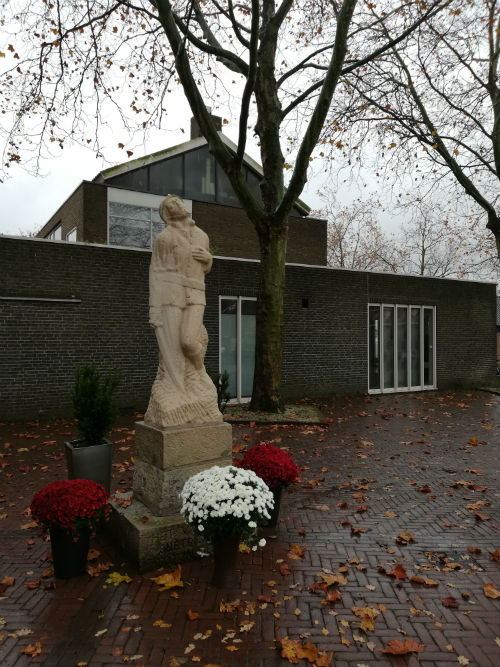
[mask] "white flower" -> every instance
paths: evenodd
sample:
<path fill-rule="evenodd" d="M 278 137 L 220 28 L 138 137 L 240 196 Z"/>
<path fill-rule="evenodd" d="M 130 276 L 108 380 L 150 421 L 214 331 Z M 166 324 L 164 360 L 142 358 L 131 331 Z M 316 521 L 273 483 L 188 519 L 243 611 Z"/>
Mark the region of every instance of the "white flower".
<path fill-rule="evenodd" d="M 257 550 L 257 546 L 255 545 L 253 546 L 252 547 L 252 551 L 256 551 Z"/>
<path fill-rule="evenodd" d="M 266 540 L 263 538 L 259 540 L 258 545 L 258 546 L 263 547 L 266 545 Z"/>
<path fill-rule="evenodd" d="M 257 527 L 257 523 L 254 521 L 249 521 L 248 526 L 251 528 L 255 528 Z"/>
<path fill-rule="evenodd" d="M 198 530 L 201 532 L 205 531 L 204 530 L 204 526 L 201 524 L 198 525 Z"/>

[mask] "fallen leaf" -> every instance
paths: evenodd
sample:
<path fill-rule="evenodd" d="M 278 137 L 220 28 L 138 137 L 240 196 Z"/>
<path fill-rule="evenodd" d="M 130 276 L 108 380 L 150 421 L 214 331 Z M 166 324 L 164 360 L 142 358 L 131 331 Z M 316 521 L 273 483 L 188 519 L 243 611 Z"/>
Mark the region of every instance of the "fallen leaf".
<path fill-rule="evenodd" d="M 168 628 L 172 627 L 172 624 L 165 622 L 161 619 L 159 619 L 153 622 L 153 626 L 158 627 L 164 628 Z"/>
<path fill-rule="evenodd" d="M 392 576 L 400 580 L 405 580 L 406 578 L 406 571 L 402 565 L 398 564 L 393 571 L 387 572 L 387 576 Z"/>
<path fill-rule="evenodd" d="M 177 565 L 179 566 L 172 572 L 161 575 L 150 579 L 162 587 L 158 590 L 161 592 L 175 587 L 183 587 L 183 583 L 181 579 L 181 565 Z"/>
<path fill-rule="evenodd" d="M 35 644 L 30 644 L 22 649 L 21 653 L 28 655 L 33 658 L 34 657 L 38 655 L 42 652 L 42 646 L 40 642 L 35 642 Z"/>
<path fill-rule="evenodd" d="M 389 648 L 381 649 L 381 652 L 388 654 L 397 655 L 402 655 L 407 654 L 413 652 L 424 652 L 425 645 L 419 644 L 416 640 L 407 638 L 402 641 L 397 639 L 389 640 L 388 645 Z"/>
<path fill-rule="evenodd" d="M 457 657 L 459 663 L 462 667 L 466 667 L 469 663 L 470 661 L 465 657 L 460 655 L 460 656 Z"/>
<path fill-rule="evenodd" d="M 117 587 L 120 583 L 124 582 L 128 583 L 132 581 L 132 577 L 131 579 L 127 574 L 123 575 L 118 572 L 111 572 L 106 580 L 106 583 L 110 583 Z"/>
<path fill-rule="evenodd" d="M 96 637 L 97 637 L 101 636 L 107 632 L 108 632 L 108 628 L 97 631 L 94 635 Z"/>
<path fill-rule="evenodd" d="M 360 629 L 365 632 L 374 630 L 375 621 L 380 612 L 374 608 L 366 607 L 352 607 L 351 610 L 353 613 L 361 619 Z"/>
<path fill-rule="evenodd" d="M 224 600 L 221 600 L 219 607 L 219 611 L 222 612 L 233 612 L 233 611 L 241 609 L 242 607 L 240 599 L 239 599 L 232 601 L 228 602 L 224 602 Z"/>
<path fill-rule="evenodd" d="M 284 576 L 291 574 L 291 571 L 288 563 L 283 563 L 280 567 L 280 574 Z"/>
<path fill-rule="evenodd" d="M 198 618 L 199 618 L 199 613 L 195 612 L 192 612 L 190 608 L 189 610 L 188 608 L 187 615 L 190 621 L 195 620 Z"/>
<path fill-rule="evenodd" d="M 448 608 L 458 608 L 459 606 L 459 601 L 454 598 L 450 596 L 451 597 L 444 598 L 442 601 L 442 605 Z"/>
<path fill-rule="evenodd" d="M 298 559 L 303 558 L 304 555 L 306 551 L 306 549 L 302 547 L 298 544 L 294 544 L 289 551 L 287 555 L 291 559 Z"/>
<path fill-rule="evenodd" d="M 500 597 L 500 591 L 498 591 L 495 587 L 493 583 L 485 583 L 483 589 L 485 596 L 489 598 L 495 599 Z"/>

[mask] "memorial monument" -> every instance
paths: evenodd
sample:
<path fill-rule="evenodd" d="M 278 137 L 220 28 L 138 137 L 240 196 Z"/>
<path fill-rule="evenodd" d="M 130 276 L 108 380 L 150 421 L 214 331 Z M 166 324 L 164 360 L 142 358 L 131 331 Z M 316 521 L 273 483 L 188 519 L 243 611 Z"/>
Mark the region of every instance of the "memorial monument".
<path fill-rule="evenodd" d="M 231 425 L 223 422 L 217 403 L 217 391 L 204 366 L 208 337 L 203 321 L 205 294 L 204 275 L 210 271 L 212 264 L 208 237 L 192 220 L 181 199 L 175 196 L 168 196 L 161 203 L 159 213 L 166 226 L 154 243 L 149 274 L 149 322 L 154 329 L 158 345 L 159 363 L 144 421 L 136 423 L 136 450 L 132 502 L 126 508 L 123 500 L 112 503 L 115 510 L 114 523 L 123 546 L 142 572 L 195 555 L 198 538 L 179 514 L 181 504 L 179 494 L 186 480 L 195 473 L 214 465 L 230 465 L 232 461 Z"/>

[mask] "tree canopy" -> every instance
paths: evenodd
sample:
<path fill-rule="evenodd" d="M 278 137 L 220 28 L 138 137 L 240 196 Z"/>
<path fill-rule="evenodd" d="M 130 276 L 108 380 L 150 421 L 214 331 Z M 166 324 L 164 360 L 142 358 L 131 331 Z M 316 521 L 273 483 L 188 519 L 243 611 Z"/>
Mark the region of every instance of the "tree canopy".
<path fill-rule="evenodd" d="M 31 150 L 35 162 L 44 145 L 63 146 L 70 139 L 98 146 L 106 122 L 120 123 L 130 131 L 168 122 L 169 95 L 180 85 L 212 153 L 227 175 L 241 203 L 258 233 L 261 255 L 261 283 L 257 309 L 256 359 L 252 402 L 254 408 L 274 410 L 280 407 L 282 314 L 288 213 L 306 183 L 308 169 L 333 101 L 350 104 L 350 79 L 361 80 L 372 62 L 375 69 L 393 52 L 404 48 L 414 31 L 439 13 L 447 1 L 413 2 L 338 0 L 252 0 L 236 3 L 232 0 L 137 0 L 12 0 L 4 5 L 1 20 L 11 40 L 1 50 L 8 63 L 0 78 L 0 112 L 4 119 L 5 150 L 3 164 L 22 162 Z M 242 161 L 250 133 L 254 134 L 259 147 L 263 173 L 260 198 L 253 196 L 243 176 Z M 233 155 L 223 143 L 210 119 L 207 104 L 224 109 L 238 125 L 237 150 Z"/>

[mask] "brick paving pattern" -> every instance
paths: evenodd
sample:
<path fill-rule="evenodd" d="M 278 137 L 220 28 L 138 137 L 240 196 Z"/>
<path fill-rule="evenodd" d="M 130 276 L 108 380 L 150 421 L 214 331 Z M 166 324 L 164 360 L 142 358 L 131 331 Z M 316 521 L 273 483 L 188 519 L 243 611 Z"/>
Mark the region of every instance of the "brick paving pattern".
<path fill-rule="evenodd" d="M 500 589 L 500 563 L 491 556 L 499 547 L 500 397 L 483 392 L 436 393 L 350 398 L 319 404 L 327 421 L 326 425 L 233 426 L 235 452 L 264 440 L 288 449 L 302 469 L 300 482 L 283 496 L 279 526 L 264 530 L 269 543 L 262 551 L 240 555 L 240 569 L 233 587 L 219 592 L 210 585 L 212 563 L 209 557 L 181 565 L 184 587 L 163 591 L 151 578 L 162 572 L 139 575 L 103 533 L 91 543 L 101 554 L 89 564 L 112 563 L 108 571 L 61 582 L 50 575 L 49 544 L 25 527 L 32 520 L 25 512 L 36 489 L 66 474 L 62 443 L 76 432 L 71 421 L 1 424 L 0 429 L 0 577 L 15 577 L 14 585 L 0 587 L 0 666 L 41 665 L 49 667 L 141 665 L 148 667 L 184 665 L 289 666 L 276 641 L 286 637 L 316 646 L 336 667 L 396 665 L 497 667 L 500 663 L 500 598 L 488 598 L 483 591 L 487 582 Z M 132 487 L 134 415 L 124 415 L 112 435 L 117 445 L 114 463 L 113 491 Z M 340 591 L 341 599 L 327 603 L 324 590 L 311 591 L 310 586 L 333 573 L 345 576 L 347 582 L 327 589 Z M 402 657 L 380 652 L 393 639 L 413 639 L 425 648 Z M 353 608 L 376 609 L 375 629 L 364 632 Z M 110 571 L 128 575 L 133 581 L 115 586 L 105 582 Z M 41 652 L 32 656 L 21 651 L 38 644 Z M 221 611 L 221 603 L 238 601 L 230 611 Z M 413 541 L 395 540 L 404 531 Z M 299 665 L 315 664 L 301 658 Z M 404 579 L 388 574 L 397 570 Z M 188 611 L 199 615 L 190 621 Z"/>

